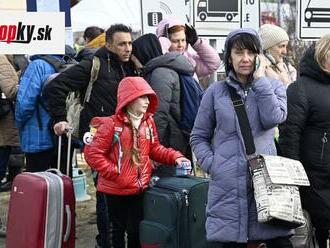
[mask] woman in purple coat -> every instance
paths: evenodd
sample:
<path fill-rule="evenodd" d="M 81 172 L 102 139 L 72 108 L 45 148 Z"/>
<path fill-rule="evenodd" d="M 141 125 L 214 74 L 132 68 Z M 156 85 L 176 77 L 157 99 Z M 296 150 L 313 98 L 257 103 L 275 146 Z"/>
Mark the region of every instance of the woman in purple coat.
<path fill-rule="evenodd" d="M 226 80 L 213 83 L 207 90 L 202 100 L 191 136 L 191 144 L 194 152 L 203 170 L 211 175 L 208 195 L 207 218 L 206 225 L 207 239 L 210 243 L 210 247 L 221 247 L 230 248 L 245 247 L 249 244 L 266 244 L 268 248 L 292 248 L 289 238 L 292 233 L 290 229 L 278 226 L 258 223 L 256 207 L 243 139 L 238 121 L 228 89 L 232 87 L 241 97 L 244 103 L 252 131 L 257 153 L 276 155 L 276 150 L 274 142 L 274 127 L 286 120 L 287 111 L 285 87 L 282 82 L 264 76 L 268 68 L 263 57 L 259 55 L 260 51 L 260 43 L 256 31 L 252 29 L 240 29 L 229 33 L 225 45 L 225 64 L 227 76 Z M 258 55 L 261 65 L 255 71 L 255 62 Z"/>

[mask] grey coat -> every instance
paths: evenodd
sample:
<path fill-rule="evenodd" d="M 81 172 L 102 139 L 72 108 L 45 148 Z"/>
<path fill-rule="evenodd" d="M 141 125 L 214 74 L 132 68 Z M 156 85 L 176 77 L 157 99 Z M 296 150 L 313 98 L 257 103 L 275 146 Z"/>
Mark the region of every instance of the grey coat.
<path fill-rule="evenodd" d="M 158 131 L 160 143 L 167 147 L 171 147 L 185 154 L 189 141 L 189 134 L 186 135 L 179 129 L 178 124 L 181 116 L 180 105 L 180 81 L 178 73 L 193 75 L 194 69 L 186 57 L 176 52 L 172 52 L 152 59 L 144 66 L 144 73 L 148 82 L 159 98 L 159 105 L 154 117 Z"/>
<path fill-rule="evenodd" d="M 234 87 L 244 101 L 253 135 L 257 153 L 268 154 L 277 154 L 274 142 L 274 127 L 286 119 L 287 112 L 285 88 L 281 82 L 264 77 L 247 84 L 248 87 L 242 88 L 230 71 L 228 80 L 214 83 L 207 90 L 202 100 L 191 136 L 191 144 L 194 152 L 203 170 L 210 174 L 211 178 L 208 195 L 207 217 L 206 226 L 208 241 L 231 242 L 240 242 L 244 243 L 250 240 L 265 240 L 290 235 L 289 229 L 258 223 L 250 175 L 248 168 L 245 149 L 237 117 L 227 87 Z"/>

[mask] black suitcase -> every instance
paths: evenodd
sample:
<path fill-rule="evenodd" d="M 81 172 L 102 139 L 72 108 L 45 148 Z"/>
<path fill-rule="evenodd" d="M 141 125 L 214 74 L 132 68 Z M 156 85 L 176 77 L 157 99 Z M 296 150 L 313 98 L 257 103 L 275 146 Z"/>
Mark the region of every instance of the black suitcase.
<path fill-rule="evenodd" d="M 142 248 L 202 248 L 206 246 L 206 235 L 205 226 L 208 185 L 209 179 L 190 176 L 173 177 L 161 178 L 156 185 L 145 192 L 144 201 L 144 218 L 140 225 L 140 239 Z"/>

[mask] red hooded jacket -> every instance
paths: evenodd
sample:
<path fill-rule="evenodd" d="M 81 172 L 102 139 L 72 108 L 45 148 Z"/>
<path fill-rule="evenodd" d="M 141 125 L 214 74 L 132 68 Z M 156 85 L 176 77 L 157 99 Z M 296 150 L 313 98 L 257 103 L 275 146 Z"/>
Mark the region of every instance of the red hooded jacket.
<path fill-rule="evenodd" d="M 144 79 L 140 77 L 126 77 L 120 82 L 118 90 L 118 102 L 116 110 L 116 114 L 110 117 L 97 117 L 92 119 L 91 126 L 97 129 L 92 141 L 90 144 L 85 146 L 84 152 L 87 163 L 99 173 L 98 184 L 98 190 L 105 193 L 117 195 L 131 195 L 141 193 L 148 185 L 152 174 L 153 166 L 151 160 L 153 160 L 163 164 L 174 165 L 176 159 L 184 156 L 180 153 L 170 148 L 166 148 L 159 143 L 156 127 L 152 115 L 156 110 L 158 103 L 158 99 L 155 93 Z M 140 151 L 141 162 L 139 166 L 131 163 L 131 153 L 133 145 L 133 134 L 131 125 L 127 115 L 124 110 L 128 104 L 137 98 L 144 95 L 148 95 L 150 103 L 147 111 L 142 120 L 138 130 L 138 140 L 137 144 Z"/>

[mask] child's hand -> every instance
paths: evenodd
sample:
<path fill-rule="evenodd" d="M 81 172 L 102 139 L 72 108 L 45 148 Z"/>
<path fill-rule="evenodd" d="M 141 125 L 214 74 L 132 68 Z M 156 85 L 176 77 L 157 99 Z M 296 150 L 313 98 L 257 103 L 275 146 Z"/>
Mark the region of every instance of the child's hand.
<path fill-rule="evenodd" d="M 190 160 L 188 160 L 188 159 L 184 157 L 181 157 L 177 159 L 176 158 L 175 162 L 178 166 L 179 165 L 182 163 L 187 163 L 191 164 Z"/>
<path fill-rule="evenodd" d="M 190 160 L 184 157 L 183 157 L 176 159 L 176 175 L 190 175 L 192 169 Z"/>

